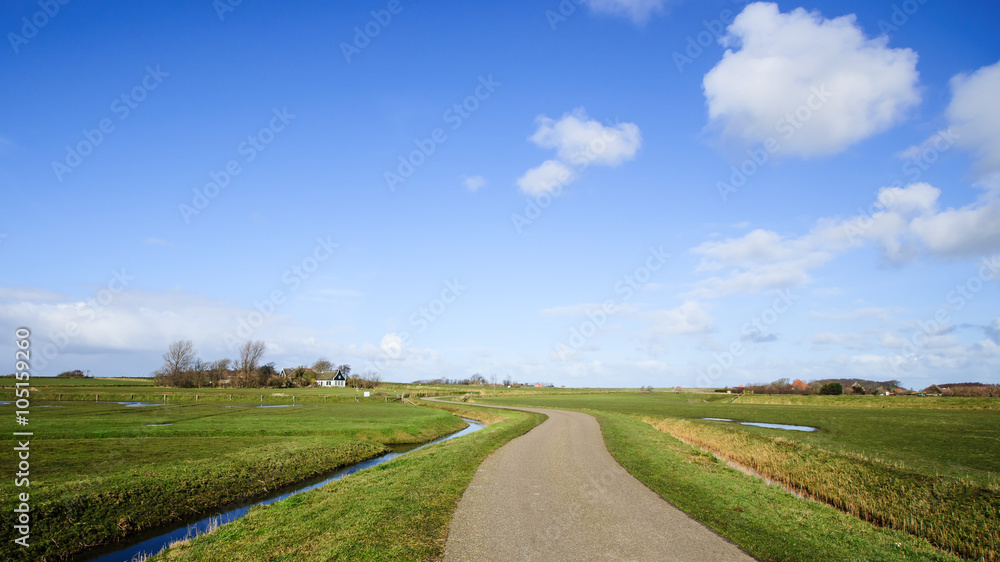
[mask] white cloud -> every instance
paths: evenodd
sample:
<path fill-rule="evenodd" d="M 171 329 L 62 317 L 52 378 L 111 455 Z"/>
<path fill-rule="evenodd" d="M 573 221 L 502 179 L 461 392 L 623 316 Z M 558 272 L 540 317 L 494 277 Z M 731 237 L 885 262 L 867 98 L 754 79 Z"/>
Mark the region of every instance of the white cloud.
<path fill-rule="evenodd" d="M 666 0 L 586 0 L 594 13 L 603 13 L 622 16 L 630 19 L 635 23 L 642 26 L 652 15 L 662 13 L 665 11 Z"/>
<path fill-rule="evenodd" d="M 527 171 L 517 182 L 522 192 L 528 195 L 537 197 L 545 193 L 553 191 L 572 182 L 577 177 L 574 171 L 561 162 L 554 160 L 547 160 L 540 165 Z"/>
<path fill-rule="evenodd" d="M 887 37 L 867 39 L 852 15 L 829 19 L 801 8 L 782 14 L 774 3 L 755 3 L 746 7 L 736 18 L 720 41 L 727 49 L 719 63 L 705 75 L 703 83 L 711 122 L 721 128 L 724 135 L 753 143 L 774 139 L 784 154 L 803 156 L 831 154 L 900 122 L 908 109 L 918 104 L 921 98 L 917 89 L 916 53 L 909 49 L 887 48 Z"/>
<path fill-rule="evenodd" d="M 539 166 L 528 170 L 517 182 L 522 192 L 534 196 L 555 191 L 575 181 L 578 176 L 577 171 L 595 165 L 614 167 L 634 158 L 641 145 L 641 132 L 636 124 L 624 122 L 606 126 L 589 118 L 583 108 L 578 108 L 572 112 L 563 115 L 558 121 L 542 115 L 536 119 L 537 129 L 528 139 L 540 147 L 557 150 L 557 159 L 549 159 Z"/>
<path fill-rule="evenodd" d="M 616 166 L 625 161 L 633 159 L 641 144 L 641 135 L 638 127 L 632 123 L 619 123 L 613 126 L 606 126 L 595 120 L 589 119 L 581 107 L 556 121 L 543 115 L 537 118 L 538 129 L 529 139 L 541 148 L 555 148 L 560 159 L 576 167 L 582 168 L 592 164 L 611 166 Z"/>
<path fill-rule="evenodd" d="M 879 249 L 884 258 L 892 262 L 901 262 L 924 256 L 945 259 L 971 257 L 1000 251 L 1000 198 L 988 197 L 957 209 L 938 210 L 940 190 L 926 183 L 916 183 L 903 188 L 884 188 L 879 191 L 880 206 L 875 214 L 855 216 L 845 220 L 819 219 L 811 231 L 801 236 L 784 236 L 772 231 L 757 229 L 741 237 L 705 242 L 691 249 L 702 258 L 696 271 L 714 273 L 698 282 L 688 296 L 702 299 L 806 285 L 812 281 L 809 271 L 820 267 L 852 248 L 871 245 Z"/>
<path fill-rule="evenodd" d="M 951 79 L 952 100 L 947 110 L 947 114 L 953 128 L 957 134 L 957 144 L 975 152 L 979 160 L 978 164 L 982 172 L 989 174 L 1000 173 L 1000 106 L 995 102 L 1000 91 L 1000 61 L 992 65 L 982 67 L 970 75 L 960 74 Z"/>
<path fill-rule="evenodd" d="M 757 229 L 739 238 L 705 242 L 691 250 L 703 257 L 696 271 L 725 271 L 725 275 L 716 275 L 698 282 L 689 296 L 700 298 L 716 298 L 732 294 L 755 293 L 790 287 L 800 287 L 812 281 L 808 271 L 823 265 L 848 246 L 847 237 L 834 226 L 826 222 L 822 222 L 808 234 L 797 238 L 782 236 L 774 232 Z"/>
<path fill-rule="evenodd" d="M 652 331 L 656 334 L 676 335 L 695 334 L 703 334 L 713 331 L 715 327 L 713 318 L 698 301 L 688 300 L 678 307 L 672 309 L 652 311 L 645 314 L 646 319 L 654 324 Z"/>
<path fill-rule="evenodd" d="M 463 179 L 463 183 L 467 190 L 474 192 L 478 191 L 481 188 L 486 185 L 486 181 L 484 177 L 480 175 L 475 175 L 477 176 L 466 177 Z"/>
<path fill-rule="evenodd" d="M 393 358 L 399 357 L 402 353 L 404 348 L 402 339 L 397 333 L 387 333 L 382 339 L 380 343 L 380 350 Z"/>

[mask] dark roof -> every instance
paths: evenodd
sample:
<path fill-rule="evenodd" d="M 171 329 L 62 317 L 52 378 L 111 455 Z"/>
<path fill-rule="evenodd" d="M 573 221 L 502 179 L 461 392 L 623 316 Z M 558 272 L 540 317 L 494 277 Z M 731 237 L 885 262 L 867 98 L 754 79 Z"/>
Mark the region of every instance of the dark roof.
<path fill-rule="evenodd" d="M 346 376 L 338 370 L 336 371 L 326 371 L 321 373 L 317 376 L 317 380 L 346 380 Z"/>

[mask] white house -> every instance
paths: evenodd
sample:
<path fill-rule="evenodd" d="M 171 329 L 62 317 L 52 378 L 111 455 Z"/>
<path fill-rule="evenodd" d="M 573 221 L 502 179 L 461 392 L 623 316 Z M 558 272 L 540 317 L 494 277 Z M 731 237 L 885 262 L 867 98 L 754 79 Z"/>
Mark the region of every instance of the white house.
<path fill-rule="evenodd" d="M 316 379 L 316 385 L 322 387 L 346 387 L 346 376 L 341 371 L 337 370 L 338 371 L 327 371 L 319 374 Z"/>

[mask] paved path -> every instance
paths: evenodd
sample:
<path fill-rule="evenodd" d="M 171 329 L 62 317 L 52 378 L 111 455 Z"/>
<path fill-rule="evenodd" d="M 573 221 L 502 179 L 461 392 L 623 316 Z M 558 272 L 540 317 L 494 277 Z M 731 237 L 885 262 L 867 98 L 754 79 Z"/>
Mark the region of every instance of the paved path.
<path fill-rule="evenodd" d="M 516 408 L 548 415 L 549 419 L 526 434 L 501 447 L 484 461 L 461 499 L 449 530 L 444 560 L 448 561 L 483 560 L 658 560 L 719 561 L 754 560 L 748 554 L 665 501 L 624 470 L 607 451 L 596 418 L 582 413 L 548 409 Z"/>

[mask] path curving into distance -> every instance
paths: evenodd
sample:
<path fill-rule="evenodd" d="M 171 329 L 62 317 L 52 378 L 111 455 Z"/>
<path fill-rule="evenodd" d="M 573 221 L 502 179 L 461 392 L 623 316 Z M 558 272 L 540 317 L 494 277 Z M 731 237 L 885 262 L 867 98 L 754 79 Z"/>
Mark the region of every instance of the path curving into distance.
<path fill-rule="evenodd" d="M 629 560 L 740 561 L 755 560 L 741 549 L 661 498 L 631 475 L 615 461 L 606 448 L 596 419 L 586 414 L 569 411 L 519 407 L 515 409 L 546 414 L 548 420 L 500 448 L 482 463 L 459 503 L 447 539 L 444 561 L 489 560 Z"/>

